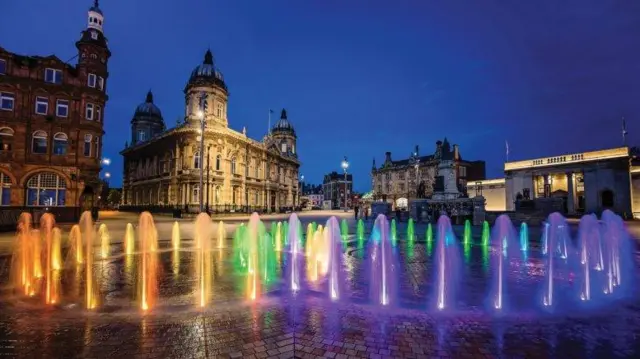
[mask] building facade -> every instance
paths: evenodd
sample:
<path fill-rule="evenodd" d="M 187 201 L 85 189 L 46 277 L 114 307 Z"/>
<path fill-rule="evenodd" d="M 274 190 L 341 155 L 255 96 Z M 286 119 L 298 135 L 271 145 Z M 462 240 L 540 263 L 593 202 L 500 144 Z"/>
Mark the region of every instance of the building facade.
<path fill-rule="evenodd" d="M 506 210 L 505 185 L 505 178 L 499 178 L 497 179 L 491 179 L 468 182 L 467 185 L 467 193 L 469 197 L 482 196 L 485 198 L 485 211 L 495 211 L 497 212 Z"/>
<path fill-rule="evenodd" d="M 331 201 L 331 209 L 349 208 L 352 204 L 351 201 L 351 197 L 353 186 L 353 178 L 352 174 L 348 174 L 340 173 L 334 171 L 324 176 L 323 185 L 323 189 L 324 201 Z M 344 202 L 346 197 L 346 203 Z"/>
<path fill-rule="evenodd" d="M 374 160 L 371 173 L 372 179 L 373 200 L 390 202 L 394 208 L 407 208 L 410 200 L 422 198 L 431 198 L 435 192 L 448 193 L 452 195 L 459 193 L 464 196 L 467 182 L 485 179 L 485 161 L 469 161 L 463 160 L 458 147 L 455 143 L 452 147 L 445 137 L 444 141 L 437 141 L 435 150 L 433 154 L 421 156 L 418 145 L 408 159 L 394 161 L 391 157 L 391 152 L 386 152 L 385 160 L 381 167 L 377 167 Z M 449 179 L 445 180 L 442 176 L 443 165 L 447 166 L 447 172 L 454 176 L 455 180 Z M 455 183 L 457 188 L 449 188 L 448 183 Z"/>
<path fill-rule="evenodd" d="M 180 206 L 195 210 L 201 205 L 215 211 L 246 211 L 251 210 L 280 211 L 296 206 L 299 200 L 298 172 L 299 166 L 295 131 L 283 109 L 279 120 L 261 141 L 248 138 L 245 128 L 241 133 L 230 128 L 227 116 L 228 90 L 222 74 L 215 65 L 212 53 L 207 50 L 203 62 L 193 70 L 185 88 L 185 120 L 174 128 L 167 129 L 161 111 L 155 104 L 151 91 L 145 101 L 136 108 L 131 123 L 131 141 L 121 153 L 124 157 L 123 206 Z M 202 122 L 204 122 L 204 138 L 201 138 Z M 203 177 L 201 189 L 200 176 L 202 171 Z"/>
<path fill-rule="evenodd" d="M 80 207 L 86 209 L 93 207 L 100 191 L 99 173 L 101 169 L 102 144 L 105 109 L 108 98 L 106 93 L 109 75 L 107 64 L 111 55 L 103 29 L 104 16 L 96 1 L 88 12 L 88 24 L 75 44 L 77 49 L 77 64 L 70 65 L 54 55 L 44 56 L 28 56 L 12 53 L 0 47 L 0 162 L 1 202 L 2 206 L 23 206 L 47 208 L 58 207 Z"/>
<path fill-rule="evenodd" d="M 632 165 L 633 157 L 628 147 L 622 147 L 595 151 L 554 156 L 550 157 L 504 163 L 505 177 L 505 206 L 508 211 L 516 210 L 516 199 L 521 198 L 527 199 L 550 198 L 564 198 L 564 212 L 570 215 L 586 213 L 598 213 L 605 209 L 610 209 L 621 214 L 631 215 L 633 190 L 631 185 Z"/>

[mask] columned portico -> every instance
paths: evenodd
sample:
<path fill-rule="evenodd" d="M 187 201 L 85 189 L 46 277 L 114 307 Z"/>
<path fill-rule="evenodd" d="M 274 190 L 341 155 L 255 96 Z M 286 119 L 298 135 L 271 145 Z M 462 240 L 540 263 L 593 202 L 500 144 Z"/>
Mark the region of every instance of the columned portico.
<path fill-rule="evenodd" d="M 566 173 L 567 181 L 567 190 L 568 194 L 567 199 L 567 210 L 568 214 L 575 214 L 575 203 L 574 182 L 574 176 L 573 172 L 568 172 Z"/>

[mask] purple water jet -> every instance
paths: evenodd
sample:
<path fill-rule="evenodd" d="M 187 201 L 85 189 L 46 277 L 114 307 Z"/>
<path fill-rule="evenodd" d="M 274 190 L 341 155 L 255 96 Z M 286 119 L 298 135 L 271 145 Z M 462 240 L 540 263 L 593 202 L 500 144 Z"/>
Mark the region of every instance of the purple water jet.
<path fill-rule="evenodd" d="M 494 310 L 503 311 L 508 305 L 507 300 L 507 282 L 510 263 L 520 259 L 520 249 L 519 237 L 508 215 L 501 215 L 496 220 L 491 235 L 491 261 L 493 270 L 492 285 L 488 296 L 489 301 L 488 306 Z"/>
<path fill-rule="evenodd" d="M 286 256 L 286 262 L 284 271 L 285 275 L 285 285 L 288 291 L 295 294 L 301 290 L 305 284 L 305 277 L 304 252 L 302 249 L 301 237 L 302 229 L 297 215 L 295 213 L 290 216 L 285 250 Z"/>
<path fill-rule="evenodd" d="M 328 267 L 325 285 L 326 292 L 329 298 L 333 301 L 340 301 L 348 298 L 347 287 L 345 280 L 345 273 L 343 259 L 343 246 L 340 225 L 336 217 L 331 217 L 326 223 L 324 234 L 324 240 L 328 245 Z"/>
<path fill-rule="evenodd" d="M 369 296 L 372 304 L 387 306 L 398 305 L 398 298 L 399 264 L 396 255 L 393 250 L 392 242 L 389 233 L 389 226 L 388 221 L 385 215 L 381 214 L 376 218 L 369 243 L 368 242 L 367 257 L 368 273 L 370 278 L 369 289 Z"/>
<path fill-rule="evenodd" d="M 437 225 L 437 246 L 435 256 L 435 268 L 436 280 L 434 297 L 436 301 L 436 308 L 439 310 L 449 309 L 455 307 L 457 292 L 460 280 L 461 267 L 462 263 L 460 256 L 459 244 L 452 229 L 450 219 L 446 216 L 440 216 Z"/>

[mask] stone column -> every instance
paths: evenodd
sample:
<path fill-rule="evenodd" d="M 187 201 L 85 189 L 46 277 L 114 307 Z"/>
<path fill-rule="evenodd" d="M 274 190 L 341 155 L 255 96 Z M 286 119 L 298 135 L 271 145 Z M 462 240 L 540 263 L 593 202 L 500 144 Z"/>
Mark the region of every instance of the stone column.
<path fill-rule="evenodd" d="M 567 179 L 567 189 L 568 193 L 567 202 L 567 210 L 568 214 L 574 214 L 575 212 L 575 205 L 574 184 L 574 177 L 572 172 L 568 172 L 566 173 Z"/>
<path fill-rule="evenodd" d="M 551 187 L 549 181 L 549 174 L 543 174 L 542 177 L 543 175 L 544 185 L 543 183 L 544 189 L 544 197 L 549 197 L 551 192 Z M 547 189 L 547 188 L 549 188 L 548 192 Z"/>

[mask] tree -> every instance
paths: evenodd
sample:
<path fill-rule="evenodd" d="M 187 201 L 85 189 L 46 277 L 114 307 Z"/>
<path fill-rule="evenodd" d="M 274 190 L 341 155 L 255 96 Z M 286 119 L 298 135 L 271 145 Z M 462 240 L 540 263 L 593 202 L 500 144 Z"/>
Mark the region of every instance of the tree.
<path fill-rule="evenodd" d="M 120 203 L 121 199 L 121 193 L 119 190 L 115 189 L 111 189 L 109 192 L 107 199 L 107 204 L 110 206 L 116 206 Z"/>

